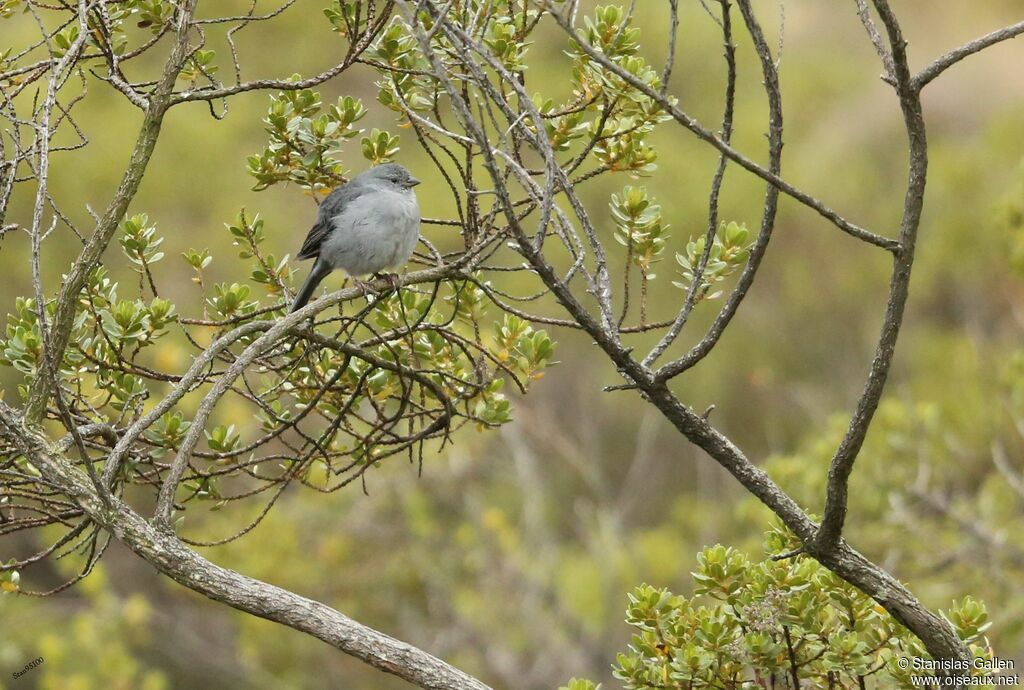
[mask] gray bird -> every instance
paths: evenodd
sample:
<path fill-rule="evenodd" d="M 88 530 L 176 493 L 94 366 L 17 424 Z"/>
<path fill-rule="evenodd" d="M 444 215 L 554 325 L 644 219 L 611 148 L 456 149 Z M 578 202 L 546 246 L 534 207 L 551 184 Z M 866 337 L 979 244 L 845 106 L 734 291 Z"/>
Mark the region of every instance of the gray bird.
<path fill-rule="evenodd" d="M 372 168 L 332 191 L 320 206 L 317 220 L 309 232 L 298 254 L 297 259 L 316 259 L 309 276 L 297 295 L 291 313 L 307 304 L 317 286 L 333 270 L 342 269 L 358 281 L 358 277 L 400 267 L 409 260 L 418 241 L 420 222 L 419 206 L 413 188 L 421 182 L 400 164 L 386 163 Z"/>

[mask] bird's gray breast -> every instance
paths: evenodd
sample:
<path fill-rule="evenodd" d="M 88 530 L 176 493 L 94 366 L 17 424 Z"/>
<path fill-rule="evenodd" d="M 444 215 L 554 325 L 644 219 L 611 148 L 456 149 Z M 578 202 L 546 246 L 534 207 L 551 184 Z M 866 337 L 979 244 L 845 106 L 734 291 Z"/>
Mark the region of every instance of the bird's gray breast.
<path fill-rule="evenodd" d="M 411 256 L 419 237 L 420 215 L 417 200 L 412 190 L 382 189 L 358 197 L 330 219 L 334 229 L 325 240 L 319 255 L 335 269 L 339 268 L 354 276 L 366 275 L 403 266 Z"/>

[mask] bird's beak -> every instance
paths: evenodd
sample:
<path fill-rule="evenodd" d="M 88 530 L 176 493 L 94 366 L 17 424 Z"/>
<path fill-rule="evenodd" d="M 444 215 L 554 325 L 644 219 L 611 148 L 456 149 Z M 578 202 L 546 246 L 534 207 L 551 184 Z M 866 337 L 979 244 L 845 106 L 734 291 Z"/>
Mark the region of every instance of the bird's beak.
<path fill-rule="evenodd" d="M 421 180 L 411 177 L 410 178 L 407 184 L 411 187 L 414 187 L 420 184 L 421 184 Z"/>

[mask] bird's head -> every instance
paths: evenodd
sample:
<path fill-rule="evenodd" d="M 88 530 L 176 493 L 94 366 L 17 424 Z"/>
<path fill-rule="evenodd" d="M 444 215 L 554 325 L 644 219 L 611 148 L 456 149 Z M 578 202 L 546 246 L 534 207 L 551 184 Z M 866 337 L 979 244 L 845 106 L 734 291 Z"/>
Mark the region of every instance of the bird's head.
<path fill-rule="evenodd" d="M 373 167 L 363 175 L 375 181 L 380 181 L 387 185 L 397 187 L 403 189 L 410 189 L 421 183 L 420 180 L 416 179 L 404 166 L 396 163 L 387 163 Z"/>

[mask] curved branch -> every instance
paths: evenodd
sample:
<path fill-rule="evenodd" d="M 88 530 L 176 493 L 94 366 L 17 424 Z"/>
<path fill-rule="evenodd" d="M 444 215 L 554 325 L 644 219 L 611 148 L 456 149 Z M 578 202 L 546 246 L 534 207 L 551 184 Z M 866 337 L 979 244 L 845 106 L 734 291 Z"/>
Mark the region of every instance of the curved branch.
<path fill-rule="evenodd" d="M 36 424 L 42 419 L 63 359 L 73 325 L 80 294 L 91 272 L 108 246 L 138 189 L 159 137 L 164 116 L 170 106 L 170 96 L 176 79 L 188 55 L 188 31 L 195 8 L 195 0 L 187 0 L 180 5 L 176 26 L 176 39 L 159 81 L 151 96 L 129 164 L 114 196 L 82 251 L 72 266 L 61 286 L 56 302 L 53 322 L 45 353 L 26 406 L 26 422 Z"/>
<path fill-rule="evenodd" d="M 487 137 L 473 116 L 469 105 L 435 59 L 433 65 L 436 77 L 446 89 L 454 110 L 466 130 L 481 147 L 484 165 L 492 178 L 499 203 L 515 238 L 520 252 L 563 307 L 592 338 L 618 368 L 624 377 L 631 382 L 691 441 L 706 451 L 739 481 L 751 493 L 763 502 L 774 512 L 802 539 L 809 540 L 815 534 L 816 526 L 797 503 L 790 497 L 762 470 L 751 463 L 735 445 L 677 399 L 664 384 L 655 381 L 650 371 L 632 357 L 630 351 L 595 317 L 558 276 L 558 272 L 536 247 L 521 224 L 493 152 L 487 144 Z M 545 147 L 541 156 L 552 156 L 553 152 L 542 137 L 536 142 Z M 452 27 L 449 37 L 461 41 L 457 27 Z M 436 13 L 436 8 L 427 0 L 427 9 Z M 539 121 L 539 113 L 533 112 L 533 118 Z M 425 51 L 429 60 L 434 53 Z M 530 108 L 530 103 L 524 102 L 523 108 Z M 422 44 L 421 31 L 416 30 Z M 442 18 L 439 23 L 446 24 Z"/>
<path fill-rule="evenodd" d="M 773 232 L 778 205 L 779 187 L 769 184 L 766 192 L 760 230 L 745 267 L 728 299 L 704 337 L 684 356 L 665 365 L 655 375 L 656 380 L 665 381 L 692 367 L 711 352 L 728 326 L 753 283 Z M 783 118 L 781 96 L 777 69 L 766 40 L 748 0 L 739 0 L 739 7 L 761 63 L 765 89 L 769 105 L 769 170 L 772 175 L 779 175 L 781 168 Z M 687 298 L 687 306 L 692 307 L 693 287 Z M 706 241 L 705 256 L 709 255 L 711 242 Z M 709 227 L 709 240 L 715 228 Z M 718 196 L 713 196 L 712 201 L 716 201 Z"/>
<path fill-rule="evenodd" d="M 253 330 L 265 329 L 264 333 L 249 345 L 219 378 L 200 403 L 191 424 L 159 493 L 154 519 L 158 526 L 168 530 L 175 492 L 187 468 L 190 455 L 202 436 L 207 421 L 217 403 L 234 382 L 259 355 L 276 342 L 283 335 L 295 329 L 304 321 L 334 304 L 355 298 L 364 294 L 363 288 L 353 287 L 338 291 L 313 302 L 294 312 L 274 322 L 261 322 L 259 326 L 253 326 Z M 460 268 L 456 263 L 409 274 L 399 279 L 401 285 L 440 280 L 452 275 Z M 390 281 L 380 279 L 369 284 L 379 290 L 391 285 Z"/>
<path fill-rule="evenodd" d="M 708 224 L 705 236 L 705 245 L 689 288 L 685 297 L 683 306 L 673 321 L 669 329 L 644 359 L 643 364 L 649 367 L 667 350 L 681 333 L 697 301 L 697 295 L 709 261 L 719 223 L 719 200 L 728 161 L 724 154 L 719 154 L 719 161 L 712 182 L 708 205 Z M 732 26 L 729 0 L 720 0 L 722 17 L 719 23 L 723 35 L 724 51 L 727 73 L 724 99 L 725 103 L 720 136 L 725 143 L 731 143 L 733 124 L 737 75 L 736 48 L 732 35 Z"/>
<path fill-rule="evenodd" d="M 381 13 L 370 26 L 349 49 L 345 59 L 341 62 L 315 76 L 300 80 L 264 79 L 237 83 L 231 86 L 180 92 L 171 95 L 170 105 L 193 101 L 211 101 L 254 90 L 299 90 L 316 86 L 339 75 L 354 64 L 386 25 L 392 10 L 393 2 L 389 1 Z"/>
<path fill-rule="evenodd" d="M 898 241 L 874 233 L 849 222 L 819 200 L 788 183 L 776 174 L 764 168 L 739 152 L 676 106 L 671 98 L 650 87 L 635 75 L 626 70 L 588 43 L 563 15 L 552 8 L 551 13 L 561 27 L 579 46 L 593 60 L 657 103 L 678 123 L 745 169 L 775 186 L 782 192 L 814 210 L 843 232 L 869 244 L 894 252 L 898 247 Z"/>
<path fill-rule="evenodd" d="M 847 431 L 831 462 L 824 515 L 816 542 L 817 548 L 827 551 L 835 546 L 840 539 L 847 506 L 848 479 L 881 397 L 891 366 L 908 296 L 917 233 L 923 208 L 928 162 L 926 134 L 919 94 L 913 87 L 908 65 L 906 46 L 900 27 L 885 0 L 874 0 L 888 34 L 894 65 L 894 77 L 907 132 L 910 155 L 907 187 L 899 235 L 900 249 L 895 255 L 885 315 L 868 377 Z"/>
<path fill-rule="evenodd" d="M 548 262 L 532 246 L 517 221 L 511 201 L 500 186 L 501 174 L 490 151 L 483 145 L 484 162 L 498 189 L 499 202 L 520 245 L 520 251 L 559 301 L 587 331 L 623 374 L 686 438 L 705 451 L 778 516 L 803 541 L 806 551 L 828 568 L 879 602 L 891 615 L 918 636 L 935 659 L 969 659 L 968 651 L 948 622 L 930 611 L 900 582 L 838 538 L 826 547 L 816 539 L 822 533 L 800 506 L 762 470 L 754 465 L 733 443 L 672 394 L 663 381 L 659 381 L 603 330 L 560 280 Z M 851 426 L 849 469 L 859 447 L 884 386 L 906 300 L 915 239 L 923 201 L 924 175 L 927 165 L 927 149 L 917 92 L 910 91 L 905 49 L 896 21 L 884 0 L 875 0 L 892 39 L 902 81 L 899 92 L 911 142 L 911 176 L 900 242 L 886 247 L 893 251 L 896 263 L 887 317 L 869 382 L 857 410 L 862 422 Z M 439 72 L 437 76 L 447 88 L 455 111 L 476 140 L 486 141 L 473 119 L 468 106 Z M 627 81 L 631 77 L 592 48 L 586 52 Z M 577 32 L 559 16 L 559 23 L 586 49 Z M 634 79 L 631 83 L 639 89 L 644 87 Z"/>
<path fill-rule="evenodd" d="M 983 36 L 941 56 L 911 79 L 911 84 L 914 90 L 920 90 L 946 70 L 967 57 L 985 49 L 1000 42 L 1014 38 L 1024 33 L 1024 21 L 1017 23 L 992 32 Z"/>
<path fill-rule="evenodd" d="M 211 599 L 256 616 L 305 632 L 378 669 L 429 690 L 489 690 L 487 685 L 426 652 L 362 624 L 323 604 L 270 584 L 214 564 L 190 549 L 175 536 L 152 525 L 116 496 L 108 507 L 104 504 L 85 475 L 61 457 L 52 455 L 46 440 L 33 429 L 21 423 L 13 409 L 0 402 L 0 421 L 9 440 L 20 447 L 25 456 L 44 476 L 77 502 L 92 520 L 165 575 L 186 587 Z"/>
<path fill-rule="evenodd" d="M 819 530 L 812 543 L 805 545 L 813 556 L 826 565 L 849 563 L 853 579 L 848 580 L 865 591 L 864 585 L 875 587 L 886 596 L 885 592 L 900 593 L 893 587 L 899 583 L 879 569 L 863 567 L 870 563 L 842 542 L 841 535 L 847 509 L 848 483 L 850 474 L 882 395 L 891 365 L 908 295 L 917 234 L 923 209 L 928 161 L 927 141 L 919 90 L 915 88 L 909 69 L 905 41 L 899 24 L 886 0 L 873 0 L 887 33 L 894 67 L 894 78 L 907 133 L 910 156 L 907 188 L 899 235 L 900 248 L 894 255 L 894 264 L 885 316 L 868 378 L 847 431 L 831 462 L 827 483 L 824 515 Z M 937 659 L 955 659 L 968 663 L 972 655 L 948 621 L 924 608 L 913 596 L 909 602 L 892 598 L 881 599 L 871 594 L 922 640 L 930 655 Z M 904 617 L 906 603 L 911 604 L 912 619 L 905 620 L 895 613 L 898 609 Z M 970 671 L 953 671 L 952 675 L 964 675 Z"/>

